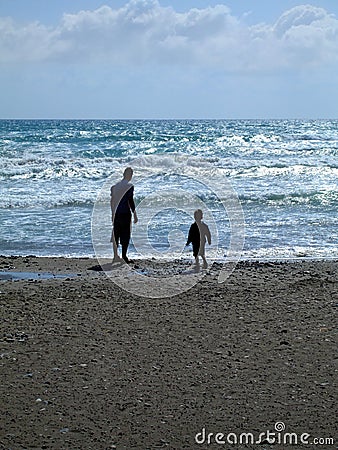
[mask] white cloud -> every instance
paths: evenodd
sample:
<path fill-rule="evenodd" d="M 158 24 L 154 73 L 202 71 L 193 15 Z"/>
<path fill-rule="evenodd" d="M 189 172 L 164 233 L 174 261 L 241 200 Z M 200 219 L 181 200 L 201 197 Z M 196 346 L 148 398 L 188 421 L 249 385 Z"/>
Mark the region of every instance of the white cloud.
<path fill-rule="evenodd" d="M 279 19 L 273 27 L 273 33 L 279 42 L 283 52 L 290 66 L 297 64 L 302 65 L 306 64 L 313 65 L 320 64 L 334 60 L 337 61 L 338 53 L 338 20 L 321 8 L 314 7 L 309 5 L 298 6 L 284 13 Z"/>
<path fill-rule="evenodd" d="M 275 24 L 260 24 L 250 27 L 232 15 L 229 9 L 223 5 L 201 9 L 192 9 L 185 13 L 178 13 L 173 8 L 160 6 L 157 0 L 132 0 L 121 8 L 115 9 L 105 6 L 93 11 L 84 11 L 71 15 L 65 15 L 60 23 L 54 28 L 35 23 L 22 26 L 7 18 L 0 18 L 0 59 L 2 63 L 33 61 L 86 62 L 101 62 L 119 65 L 160 64 L 190 65 L 219 68 L 231 71 L 239 71 L 303 67 L 330 63 L 338 60 L 338 20 L 324 9 L 306 5 L 298 6 L 284 13 Z"/>
<path fill-rule="evenodd" d="M 330 17 L 324 9 L 315 7 L 308 5 L 303 5 L 295 7 L 290 10 L 285 12 L 278 20 L 274 26 L 274 31 L 277 36 L 281 38 L 291 30 L 297 27 L 303 26 L 308 27 L 312 27 L 316 22 L 320 26 Z"/>

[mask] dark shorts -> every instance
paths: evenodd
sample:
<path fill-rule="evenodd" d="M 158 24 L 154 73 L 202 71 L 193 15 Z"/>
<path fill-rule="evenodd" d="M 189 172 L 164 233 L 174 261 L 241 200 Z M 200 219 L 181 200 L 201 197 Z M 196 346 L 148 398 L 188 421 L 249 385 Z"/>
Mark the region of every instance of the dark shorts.
<path fill-rule="evenodd" d="M 129 244 L 131 233 L 131 213 L 125 214 L 116 214 L 114 220 L 111 241 L 112 242 L 114 236 L 117 246 L 119 243 L 123 246 L 128 246 Z"/>
<path fill-rule="evenodd" d="M 196 259 L 197 256 L 204 256 L 205 254 L 205 245 L 201 245 L 200 241 L 196 241 L 198 242 L 192 242 L 193 251 L 193 255 Z"/>

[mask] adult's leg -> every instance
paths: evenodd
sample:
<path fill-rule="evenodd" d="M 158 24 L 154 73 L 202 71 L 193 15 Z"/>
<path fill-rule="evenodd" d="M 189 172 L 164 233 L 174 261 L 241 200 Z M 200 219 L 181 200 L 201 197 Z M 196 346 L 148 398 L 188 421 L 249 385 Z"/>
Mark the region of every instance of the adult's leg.
<path fill-rule="evenodd" d="M 122 249 L 122 257 L 128 264 L 129 260 L 127 256 L 127 252 L 130 240 L 131 232 L 131 215 L 124 215 L 124 216 L 121 221 L 120 240 L 121 245 Z"/>
<path fill-rule="evenodd" d="M 115 217 L 113 227 L 112 237 L 111 241 L 113 245 L 114 261 L 119 261 L 120 259 L 118 253 L 118 247 L 120 239 L 121 229 L 120 222 L 118 217 Z"/>

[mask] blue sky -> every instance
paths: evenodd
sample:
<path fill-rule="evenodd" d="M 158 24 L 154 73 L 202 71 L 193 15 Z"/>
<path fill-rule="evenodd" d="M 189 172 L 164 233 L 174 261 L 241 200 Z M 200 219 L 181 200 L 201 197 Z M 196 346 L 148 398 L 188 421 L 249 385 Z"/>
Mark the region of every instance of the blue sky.
<path fill-rule="evenodd" d="M 233 0 L 229 1 L 199 0 L 133 0 L 129 1 L 117 0 L 0 0 L 0 86 L 1 91 L 0 118 L 337 118 L 338 92 L 338 0 L 311 0 L 303 2 L 295 0 Z"/>

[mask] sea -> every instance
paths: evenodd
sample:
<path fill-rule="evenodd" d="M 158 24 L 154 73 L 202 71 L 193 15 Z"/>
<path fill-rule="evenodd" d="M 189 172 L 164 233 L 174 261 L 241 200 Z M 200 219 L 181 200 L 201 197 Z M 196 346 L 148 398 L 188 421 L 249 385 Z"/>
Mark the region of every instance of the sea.
<path fill-rule="evenodd" d="M 201 209 L 212 233 L 212 243 L 205 248 L 208 257 L 226 258 L 232 245 L 242 260 L 272 260 L 302 258 L 329 259 L 338 258 L 338 120 L 0 120 L 0 255 L 21 255 L 81 257 L 108 256 L 112 255 L 111 242 L 110 186 L 122 178 L 124 168 L 130 166 L 134 169 L 134 195 L 139 221 L 133 227 L 129 256 L 154 257 L 191 257 L 191 248 L 185 245 L 195 209 Z"/>

